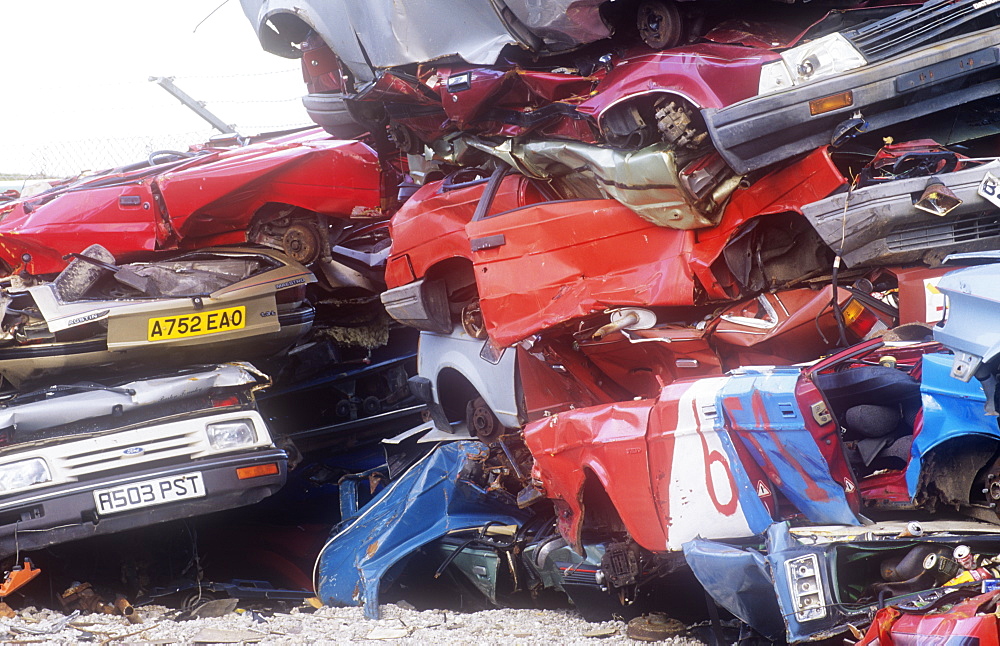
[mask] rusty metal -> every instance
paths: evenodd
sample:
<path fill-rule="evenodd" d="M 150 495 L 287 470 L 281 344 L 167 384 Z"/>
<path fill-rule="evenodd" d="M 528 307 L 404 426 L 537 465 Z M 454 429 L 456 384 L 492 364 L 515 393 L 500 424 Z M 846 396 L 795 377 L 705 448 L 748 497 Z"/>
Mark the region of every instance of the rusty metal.
<path fill-rule="evenodd" d="M 957 197 L 954 192 L 941 182 L 934 182 L 925 188 L 920 198 L 914 203 L 914 207 L 933 215 L 944 216 L 948 214 L 963 203 L 963 200 Z"/>
<path fill-rule="evenodd" d="M 486 326 L 482 314 L 478 299 L 463 307 L 461 315 L 461 321 L 464 331 L 470 336 L 476 339 L 487 339 Z"/>
<path fill-rule="evenodd" d="M 59 601 L 64 610 L 80 610 L 85 612 L 109 614 L 116 614 L 116 607 L 107 603 L 92 587 L 90 583 L 75 582 L 59 596 Z"/>
<path fill-rule="evenodd" d="M 629 638 L 642 641 L 659 641 L 683 634 L 686 629 L 684 624 L 678 620 L 669 617 L 661 613 L 652 613 L 645 616 L 635 618 L 627 623 L 626 634 Z"/>
<path fill-rule="evenodd" d="M 123 595 L 118 595 L 115 600 L 114 605 L 115 609 L 131 623 L 134 624 L 142 623 L 142 619 L 130 602 Z"/>
<path fill-rule="evenodd" d="M 319 257 L 322 247 L 319 232 L 315 226 L 310 223 L 296 222 L 288 227 L 282 239 L 282 246 L 285 253 L 300 263 L 309 264 L 313 262 Z"/>
<path fill-rule="evenodd" d="M 482 397 L 478 397 L 467 404 L 466 419 L 470 432 L 480 439 L 484 444 L 490 444 L 498 440 L 505 430 Z"/>

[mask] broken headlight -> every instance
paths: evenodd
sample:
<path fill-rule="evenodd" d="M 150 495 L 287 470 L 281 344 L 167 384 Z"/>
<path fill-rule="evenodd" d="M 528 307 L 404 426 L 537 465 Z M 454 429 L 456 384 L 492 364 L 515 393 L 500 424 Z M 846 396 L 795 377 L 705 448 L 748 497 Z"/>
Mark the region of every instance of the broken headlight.
<path fill-rule="evenodd" d="M 785 567 L 796 620 L 801 622 L 815 620 L 826 617 L 827 611 L 825 595 L 817 555 L 810 554 L 785 561 Z"/>
<path fill-rule="evenodd" d="M 865 65 L 867 61 L 842 34 L 834 33 L 781 53 L 781 60 L 762 65 L 758 91 L 759 95 L 768 94 L 824 78 L 830 77 Z"/>
<path fill-rule="evenodd" d="M 27 488 L 36 484 L 52 481 L 51 473 L 45 460 L 41 458 L 34 458 L 0 465 L 0 493 L 8 493 Z"/>
<path fill-rule="evenodd" d="M 208 424 L 206 430 L 210 444 L 215 450 L 226 450 L 254 445 L 257 441 L 257 436 L 252 421 L 248 419 L 242 419 L 223 422 Z"/>

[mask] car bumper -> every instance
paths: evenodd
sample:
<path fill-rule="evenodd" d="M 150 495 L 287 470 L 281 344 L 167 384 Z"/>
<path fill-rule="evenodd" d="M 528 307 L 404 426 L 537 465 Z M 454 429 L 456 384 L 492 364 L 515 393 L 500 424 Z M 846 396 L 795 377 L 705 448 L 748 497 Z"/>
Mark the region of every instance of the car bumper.
<path fill-rule="evenodd" d="M 385 291 L 379 296 L 388 314 L 401 323 L 425 331 L 447 334 L 452 330 L 451 317 L 444 282 L 424 279 Z"/>
<path fill-rule="evenodd" d="M 1000 164 L 990 164 L 951 173 L 893 181 L 838 194 L 803 207 L 802 212 L 826 244 L 838 251 L 847 266 L 903 264 L 923 261 L 933 265 L 951 253 L 995 249 L 1000 241 L 1000 224 L 995 207 L 977 194 L 977 190 L 986 173 L 1000 174 Z M 916 209 L 914 202 L 929 185 L 942 182 L 962 203 L 944 217 Z"/>
<path fill-rule="evenodd" d="M 718 151 L 732 168 L 740 173 L 749 172 L 830 143 L 841 125 L 859 111 L 868 123 L 865 129 L 871 130 L 999 94 L 1000 84 L 995 78 L 954 91 L 925 98 L 918 95 L 921 91 L 943 81 L 952 81 L 985 69 L 997 68 L 1000 55 L 1000 28 L 990 28 L 881 62 L 868 65 L 830 78 L 772 94 L 756 97 L 719 109 L 704 109 L 703 113 L 710 135 Z M 842 93 L 851 91 L 853 100 L 849 106 L 815 116 L 810 113 L 810 101 Z M 903 108 L 887 105 L 905 97 L 909 99 Z"/>
<path fill-rule="evenodd" d="M 0 502 L 0 554 L 9 555 L 18 550 L 29 550 L 172 520 L 182 519 L 255 503 L 275 493 L 284 485 L 287 474 L 287 453 L 277 449 L 265 449 L 246 454 L 221 456 L 187 462 L 181 464 L 104 477 L 92 481 L 72 483 L 25 492 Z M 109 487 L 186 474 L 201 472 L 206 496 L 181 500 L 101 516 L 97 515 L 94 492 Z M 277 474 L 241 480 L 237 475 L 237 468 L 262 465 L 275 462 L 278 466 Z"/>

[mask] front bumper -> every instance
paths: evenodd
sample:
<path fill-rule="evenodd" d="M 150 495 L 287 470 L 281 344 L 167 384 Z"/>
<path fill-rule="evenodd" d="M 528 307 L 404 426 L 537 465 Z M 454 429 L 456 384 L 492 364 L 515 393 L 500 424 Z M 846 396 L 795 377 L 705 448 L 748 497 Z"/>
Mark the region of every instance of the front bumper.
<path fill-rule="evenodd" d="M 803 207 L 802 212 L 826 244 L 838 251 L 848 266 L 903 264 L 924 261 L 934 265 L 949 253 L 995 249 L 1000 241 L 1000 212 L 976 192 L 986 172 L 1000 175 L 1000 164 L 993 163 L 951 173 L 892 181 L 838 194 Z M 915 208 L 914 202 L 929 185 L 941 182 L 963 202 L 946 216 L 933 215 Z"/>
<path fill-rule="evenodd" d="M 953 39 L 878 63 L 871 64 L 830 78 L 772 94 L 751 98 L 723 108 L 702 110 L 711 137 L 719 153 L 733 169 L 740 173 L 746 173 L 830 143 L 854 114 L 860 112 L 867 123 L 865 130 L 872 130 L 1000 94 L 1000 82 L 994 74 L 962 89 L 946 93 L 934 93 L 929 97 L 919 97 L 919 93 L 944 81 L 952 81 L 986 69 L 996 69 L 1000 60 L 1000 26 Z M 850 106 L 815 116 L 810 113 L 810 101 L 850 91 L 854 99 Z M 900 99 L 906 104 L 899 108 Z"/>
<path fill-rule="evenodd" d="M 18 550 L 29 550 L 177 519 L 183 519 L 256 503 L 277 492 L 286 483 L 288 455 L 279 449 L 263 449 L 249 453 L 212 457 L 164 467 L 154 467 L 130 473 L 103 477 L 92 481 L 72 483 L 27 491 L 0 502 L 0 556 L 13 554 Z M 204 497 L 181 500 L 102 516 L 97 515 L 93 492 L 100 489 L 158 478 L 187 474 L 196 471 L 201 472 L 206 492 Z M 277 474 L 241 480 L 237 477 L 236 468 L 260 465 L 277 462 L 279 469 Z"/>

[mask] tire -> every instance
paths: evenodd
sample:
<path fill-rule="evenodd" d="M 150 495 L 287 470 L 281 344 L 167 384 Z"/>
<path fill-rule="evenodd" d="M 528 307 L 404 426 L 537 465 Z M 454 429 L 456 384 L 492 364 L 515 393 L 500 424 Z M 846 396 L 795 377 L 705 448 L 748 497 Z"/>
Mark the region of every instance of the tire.
<path fill-rule="evenodd" d="M 75 257 L 56 278 L 54 284 L 58 297 L 65 302 L 80 300 L 90 288 L 94 286 L 101 277 L 108 273 L 108 270 L 81 259 Z M 115 264 L 115 258 L 107 249 L 97 243 L 86 248 L 82 254 L 110 264 Z"/>

